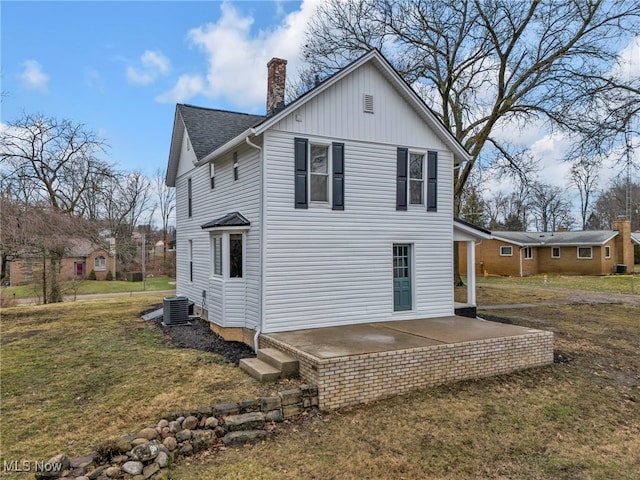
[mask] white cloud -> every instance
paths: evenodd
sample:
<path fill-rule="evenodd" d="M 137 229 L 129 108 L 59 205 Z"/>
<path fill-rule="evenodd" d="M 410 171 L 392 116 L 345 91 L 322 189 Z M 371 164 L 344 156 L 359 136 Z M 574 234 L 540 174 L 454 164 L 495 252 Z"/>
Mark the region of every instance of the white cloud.
<path fill-rule="evenodd" d="M 638 79 L 640 76 L 640 36 L 635 36 L 624 49 L 621 50 L 618 55 L 618 64 L 614 67 L 613 72 L 614 75 L 622 80 L 628 81 L 632 79 Z"/>
<path fill-rule="evenodd" d="M 21 65 L 25 68 L 19 76 L 22 80 L 27 89 L 39 91 L 42 93 L 46 93 L 48 89 L 49 75 L 44 73 L 42 65 L 38 62 L 34 60 L 25 60 Z"/>
<path fill-rule="evenodd" d="M 167 75 L 171 69 L 171 65 L 170 61 L 165 55 L 158 51 L 147 50 L 140 57 L 142 67 L 137 67 L 129 66 L 126 70 L 126 76 L 130 83 L 137 85 L 148 85 L 154 82 L 159 75 Z"/>
<path fill-rule="evenodd" d="M 298 10 L 286 15 L 276 27 L 267 30 L 251 31 L 254 21 L 252 15 L 243 15 L 233 6 L 226 2 L 221 4 L 221 15 L 216 23 L 210 23 L 190 30 L 187 37 L 190 43 L 205 54 L 208 66 L 206 73 L 198 73 L 182 75 L 173 89 L 157 97 L 158 102 L 183 102 L 197 95 L 202 95 L 214 99 L 223 99 L 241 108 L 254 110 L 264 108 L 266 101 L 266 91 L 267 63 L 273 56 L 288 60 L 287 71 L 289 76 L 296 73 L 301 63 L 300 54 L 304 39 L 304 33 L 308 22 L 318 4 L 318 0 L 304 0 Z"/>

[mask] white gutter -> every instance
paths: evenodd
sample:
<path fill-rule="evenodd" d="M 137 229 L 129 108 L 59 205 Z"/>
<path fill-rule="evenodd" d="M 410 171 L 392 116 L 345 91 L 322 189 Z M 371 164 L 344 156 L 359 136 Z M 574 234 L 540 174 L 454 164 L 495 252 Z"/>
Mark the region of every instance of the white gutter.
<path fill-rule="evenodd" d="M 266 205 L 265 198 L 265 190 L 264 186 L 265 172 L 266 169 L 264 159 L 263 148 L 251 142 L 248 134 L 245 138 L 246 144 L 258 150 L 260 155 L 261 167 L 260 190 L 261 205 L 260 208 L 260 274 L 261 284 L 259 292 L 259 298 L 260 306 L 258 324 L 256 327 L 254 338 L 254 350 L 256 354 L 259 349 L 259 338 L 262 328 L 264 305 L 264 296 L 263 292 L 264 286 L 264 267 L 265 237 L 264 216 L 265 218 L 264 206 Z M 253 132 L 253 128 L 249 130 Z"/>

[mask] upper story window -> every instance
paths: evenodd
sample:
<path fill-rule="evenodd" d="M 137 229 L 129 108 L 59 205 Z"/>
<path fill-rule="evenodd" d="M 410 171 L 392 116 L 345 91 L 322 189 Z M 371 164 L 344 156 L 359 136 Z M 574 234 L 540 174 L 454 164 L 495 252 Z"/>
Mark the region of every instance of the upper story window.
<path fill-rule="evenodd" d="M 410 152 L 406 147 L 398 147 L 397 152 L 396 202 L 396 210 L 407 210 L 407 205 L 426 205 L 427 211 L 437 212 L 437 181 L 438 177 L 437 168 L 437 152 L 431 151 L 427 153 L 425 163 L 425 154 L 417 152 Z"/>
<path fill-rule="evenodd" d="M 424 155 L 414 153 L 410 153 L 409 160 L 409 205 L 424 205 Z"/>
<path fill-rule="evenodd" d="M 213 189 L 214 189 L 215 185 L 215 166 L 213 161 L 209 163 L 210 177 L 210 188 Z"/>
<path fill-rule="evenodd" d="M 95 257 L 94 262 L 94 270 L 106 270 L 106 259 L 103 255 L 99 255 Z"/>
<path fill-rule="evenodd" d="M 309 181 L 310 199 L 313 202 L 329 202 L 329 147 L 325 145 L 319 145 L 311 144 L 310 147 Z"/>
<path fill-rule="evenodd" d="M 192 180 L 190 177 L 188 180 L 187 190 L 188 200 L 188 217 L 192 217 Z"/>
<path fill-rule="evenodd" d="M 233 152 L 233 175 L 234 181 L 237 181 L 239 177 L 239 169 L 238 156 L 237 152 Z"/>
<path fill-rule="evenodd" d="M 307 138 L 296 138 L 294 142 L 295 158 L 295 176 L 294 181 L 295 189 L 294 196 L 295 200 L 294 207 L 300 209 L 307 209 L 310 202 L 331 204 L 333 210 L 344 210 L 344 144 L 335 142 L 330 145 L 310 142 Z"/>

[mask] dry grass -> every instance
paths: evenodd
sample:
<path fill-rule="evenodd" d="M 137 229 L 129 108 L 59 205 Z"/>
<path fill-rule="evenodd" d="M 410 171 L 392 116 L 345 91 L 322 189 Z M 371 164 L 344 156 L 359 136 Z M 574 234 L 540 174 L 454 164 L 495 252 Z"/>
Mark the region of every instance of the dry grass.
<path fill-rule="evenodd" d="M 317 415 L 277 427 L 273 438 L 259 445 L 206 454 L 177 463 L 172 476 L 176 479 L 404 479 L 637 479 L 640 468 L 640 320 L 640 306 L 608 305 L 543 306 L 497 313 L 517 323 L 555 331 L 555 349 L 571 361 L 499 377 L 438 387 L 356 408 Z M 96 441 L 137 429 L 166 411 L 217 401 L 257 396 L 264 388 L 213 355 L 187 350 L 176 350 L 163 343 L 159 333 L 138 319 L 137 313 L 158 299 L 129 298 L 97 302 L 79 302 L 69 305 L 7 309 L 2 315 L 2 459 L 42 459 L 62 451 L 72 455 L 87 452 Z M 488 288 L 479 289 L 479 304 L 490 304 L 513 295 L 507 287 Z M 513 294 L 522 302 L 522 291 Z M 545 298 L 548 293 L 530 291 Z"/>

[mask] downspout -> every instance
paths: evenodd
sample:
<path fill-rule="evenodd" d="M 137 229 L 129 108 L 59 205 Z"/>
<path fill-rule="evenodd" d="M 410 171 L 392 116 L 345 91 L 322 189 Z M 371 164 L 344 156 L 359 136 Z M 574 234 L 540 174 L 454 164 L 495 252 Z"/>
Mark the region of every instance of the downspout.
<path fill-rule="evenodd" d="M 519 259 L 520 275 L 521 279 L 523 276 L 523 254 L 522 256 L 523 248 L 525 247 L 520 247 L 519 250 Z"/>
<path fill-rule="evenodd" d="M 257 353 L 259 348 L 259 338 L 262 328 L 262 322 L 264 313 L 263 294 L 264 284 L 263 286 L 264 278 L 263 272 L 264 270 L 264 235 L 265 230 L 264 225 L 264 204 L 264 193 L 265 164 L 263 156 L 263 148 L 250 141 L 249 136 L 244 138 L 247 145 L 256 149 L 260 152 L 261 169 L 260 186 L 260 196 L 261 200 L 260 211 L 260 281 L 259 300 L 260 304 L 258 324 L 257 324 L 253 340 L 254 352 Z"/>

